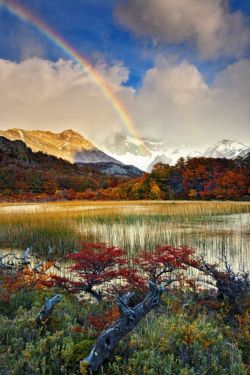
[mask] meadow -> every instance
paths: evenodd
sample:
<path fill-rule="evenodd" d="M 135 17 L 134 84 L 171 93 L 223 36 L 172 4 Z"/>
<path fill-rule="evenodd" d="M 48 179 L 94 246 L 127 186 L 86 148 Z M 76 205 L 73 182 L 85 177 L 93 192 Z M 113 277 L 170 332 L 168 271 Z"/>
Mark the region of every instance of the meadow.
<path fill-rule="evenodd" d="M 209 202 L 193 201 L 172 201 L 100 202 L 62 202 L 35 204 L 1 204 L 0 209 L 0 248 L 2 252 L 11 249 L 22 250 L 31 245 L 34 251 L 40 255 L 46 255 L 50 245 L 57 256 L 61 256 L 73 250 L 79 249 L 81 242 L 103 242 L 117 246 L 126 250 L 128 254 L 133 254 L 145 249 L 153 249 L 156 245 L 169 244 L 176 246 L 185 245 L 195 248 L 199 252 L 205 254 L 209 262 L 225 254 L 236 269 L 244 267 L 249 269 L 249 262 L 250 246 L 249 242 L 250 230 L 250 202 L 213 201 Z"/>

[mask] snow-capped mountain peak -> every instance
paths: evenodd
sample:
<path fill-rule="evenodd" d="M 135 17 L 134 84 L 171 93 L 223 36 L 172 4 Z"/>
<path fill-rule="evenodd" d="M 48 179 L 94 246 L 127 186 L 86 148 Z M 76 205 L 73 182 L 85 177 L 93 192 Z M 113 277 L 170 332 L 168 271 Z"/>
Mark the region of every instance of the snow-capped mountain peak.
<path fill-rule="evenodd" d="M 176 163 L 180 158 L 195 157 L 230 158 L 235 158 L 238 156 L 244 156 L 250 151 L 250 147 L 245 145 L 242 143 L 225 139 L 216 143 L 204 152 L 198 151 L 186 144 L 174 145 L 165 141 L 160 141 L 147 139 L 141 140 L 141 141 L 130 136 L 128 137 L 122 134 L 118 133 L 104 143 L 104 150 L 120 161 L 127 164 L 132 164 L 145 171 L 150 171 L 156 163 L 161 162 L 172 165 Z"/>
<path fill-rule="evenodd" d="M 223 140 L 218 142 L 214 145 L 210 147 L 205 151 L 204 155 L 205 157 L 220 158 L 230 158 L 228 159 L 234 158 L 242 154 L 243 151 L 248 149 L 250 148 L 242 143 L 230 140 L 225 139 Z"/>
<path fill-rule="evenodd" d="M 121 133 L 116 133 L 113 137 L 109 137 L 104 143 L 104 148 L 106 151 L 116 155 L 123 155 L 127 153 L 130 153 L 134 155 L 141 156 L 148 156 L 150 155 L 150 151 L 144 142 L 144 141 L 131 136 L 126 136 Z"/>

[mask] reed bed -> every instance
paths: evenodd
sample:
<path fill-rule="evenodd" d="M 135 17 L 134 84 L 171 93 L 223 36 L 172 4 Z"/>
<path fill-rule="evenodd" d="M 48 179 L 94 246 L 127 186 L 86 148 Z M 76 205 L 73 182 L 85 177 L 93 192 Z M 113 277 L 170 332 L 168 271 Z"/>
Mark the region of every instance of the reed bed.
<path fill-rule="evenodd" d="M 201 202 L 171 201 L 159 202 L 137 201 L 135 202 L 60 202 L 44 204 L 10 205 L 0 204 L 0 249 L 11 248 L 22 249 L 28 246 L 33 246 L 34 250 L 41 255 L 46 255 L 49 246 L 53 247 L 58 256 L 79 248 L 81 242 L 106 242 L 124 248 L 131 256 L 143 249 L 153 249 L 156 245 L 167 243 L 177 246 L 185 245 L 197 248 L 199 252 L 205 253 L 209 259 L 214 259 L 225 254 L 229 256 L 232 263 L 240 267 L 249 267 L 249 254 L 250 202 Z"/>

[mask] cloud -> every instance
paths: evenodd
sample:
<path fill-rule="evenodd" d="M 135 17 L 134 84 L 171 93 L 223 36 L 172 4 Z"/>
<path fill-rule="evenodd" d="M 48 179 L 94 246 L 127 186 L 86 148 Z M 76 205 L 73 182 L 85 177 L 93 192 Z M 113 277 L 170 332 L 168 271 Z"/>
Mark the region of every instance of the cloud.
<path fill-rule="evenodd" d="M 117 17 L 121 24 L 139 36 L 151 37 L 154 44 L 156 43 L 175 43 L 180 44 L 184 42 L 188 42 L 196 47 L 201 59 L 215 59 L 221 56 L 242 56 L 249 46 L 250 38 L 250 30 L 247 18 L 240 12 L 231 13 L 228 4 L 228 0 L 132 0 L 126 0 L 117 7 L 116 13 Z"/>
<path fill-rule="evenodd" d="M 178 63 L 168 60 L 160 59 L 156 64 L 154 68 L 150 69 L 145 75 L 142 87 L 136 98 L 136 106 L 139 116 L 145 118 L 143 123 L 148 131 L 150 137 L 157 137 L 158 134 L 171 142 L 186 141 L 192 141 L 192 138 L 196 138 L 194 134 L 189 134 L 190 129 L 196 133 L 199 129 L 199 122 L 197 122 L 197 115 L 201 112 L 204 105 L 209 99 L 210 95 L 210 91 L 201 74 L 196 67 L 185 61 Z"/>
<path fill-rule="evenodd" d="M 160 57 L 156 61 L 154 67 L 148 70 L 145 75 L 140 89 L 136 91 L 132 88 L 123 86 L 129 75 L 128 69 L 120 62 L 109 65 L 102 61 L 96 64 L 102 75 L 106 78 L 116 94 L 124 104 L 134 121 L 142 137 L 149 137 L 162 139 L 179 144 L 186 143 L 201 149 L 224 138 L 234 139 L 250 145 L 249 127 L 250 109 L 249 103 L 250 91 L 250 60 L 242 60 L 229 66 L 224 70 L 218 73 L 212 85 L 208 85 L 203 76 L 196 66 L 185 60 L 178 62 L 175 58 L 167 59 Z M 36 59 L 30 59 L 17 63 L 0 59 L 0 128 L 5 129 L 15 127 L 59 131 L 69 128 L 75 129 L 93 141 L 100 145 L 105 138 L 116 132 L 125 130 L 121 120 L 112 105 L 103 92 L 79 66 L 69 61 L 50 62 L 46 60 Z"/>
<path fill-rule="evenodd" d="M 137 94 L 134 103 L 134 113 L 138 124 L 143 123 L 144 133 L 151 137 L 156 137 L 178 143 L 186 142 L 199 148 L 225 138 L 238 140 L 250 144 L 249 127 L 250 109 L 249 105 L 250 89 L 250 60 L 242 60 L 232 65 L 217 75 L 213 84 L 208 86 L 203 76 L 195 66 L 186 61 L 178 62 L 174 60 L 160 59 L 153 68 L 146 73 L 141 90 Z"/>
<path fill-rule="evenodd" d="M 96 68 L 101 75 L 109 82 L 110 82 L 114 85 L 118 86 L 123 84 L 127 82 L 129 78 L 129 71 L 127 67 L 125 67 L 123 63 L 118 61 L 114 64 L 110 66 L 103 60 L 99 60 L 96 65 Z"/>
<path fill-rule="evenodd" d="M 0 127 L 4 129 L 15 127 L 21 127 L 29 129 L 49 129 L 58 131 L 69 128 L 77 130 L 89 137 L 100 141 L 114 130 L 123 129 L 122 121 L 110 101 L 104 94 L 100 87 L 94 82 L 92 78 L 77 65 L 69 61 L 60 60 L 54 63 L 46 60 L 38 59 L 30 59 L 17 63 L 0 59 Z M 130 91 L 120 85 L 128 79 L 129 72 L 120 61 L 110 66 L 101 61 L 96 65 L 115 92 Z"/>

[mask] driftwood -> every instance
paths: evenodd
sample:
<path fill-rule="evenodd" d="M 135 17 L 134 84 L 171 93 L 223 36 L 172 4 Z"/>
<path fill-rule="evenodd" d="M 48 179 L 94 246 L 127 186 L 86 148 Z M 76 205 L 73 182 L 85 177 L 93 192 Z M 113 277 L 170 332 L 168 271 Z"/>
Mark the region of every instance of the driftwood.
<path fill-rule="evenodd" d="M 41 269 L 44 264 L 45 261 L 39 258 L 39 257 L 36 253 L 32 254 L 32 260 L 31 257 L 32 247 L 28 247 L 20 256 L 18 256 L 14 253 L 9 253 L 4 255 L 0 255 L 0 270 L 21 271 L 27 266 L 30 266 L 32 270 L 36 272 L 40 272 Z M 53 260 L 53 250 L 49 245 L 47 261 L 49 261 Z M 53 264 L 53 266 L 57 269 L 61 269 L 61 267 L 58 261 Z M 35 265 L 34 262 L 36 258 L 37 263 Z"/>
<path fill-rule="evenodd" d="M 5 263 L 4 260 L 5 259 L 11 254 L 8 254 L 0 256 L 0 268 L 3 269 L 8 269 L 9 267 L 9 266 L 6 261 Z"/>
<path fill-rule="evenodd" d="M 117 345 L 120 340 L 137 326 L 143 317 L 147 314 L 159 304 L 161 296 L 165 287 L 160 287 L 151 281 L 149 284 L 149 292 L 142 302 L 133 307 L 129 307 L 129 302 L 133 294 L 129 293 L 122 297 L 118 297 L 117 301 L 120 311 L 120 318 L 110 327 L 99 336 L 95 344 L 88 357 L 81 362 L 82 365 L 87 365 L 90 373 L 98 371 L 104 361 L 110 357 L 112 351 Z"/>
<path fill-rule="evenodd" d="M 31 263 L 30 254 L 32 250 L 32 247 L 28 248 L 23 252 L 23 253 L 21 257 L 22 258 L 19 258 L 21 262 L 21 266 L 22 265 L 24 266 L 29 264 Z"/>
<path fill-rule="evenodd" d="M 62 297 L 61 295 L 57 295 L 49 299 L 47 298 L 46 297 L 45 302 L 38 314 L 36 318 L 36 321 L 37 325 L 41 325 L 45 323 L 46 322 L 54 307 L 57 303 L 59 303 Z"/>
<path fill-rule="evenodd" d="M 10 253 L 0 256 L 0 269 L 5 270 L 15 270 L 17 267 L 16 261 L 17 259 L 16 255 L 13 253 Z"/>
<path fill-rule="evenodd" d="M 10 253 L 0 256 L 0 267 L 1 269 L 12 270 L 22 270 L 23 268 L 31 263 L 30 254 L 32 250 L 31 246 L 25 250 L 20 257 L 17 257 L 15 253 Z"/>

